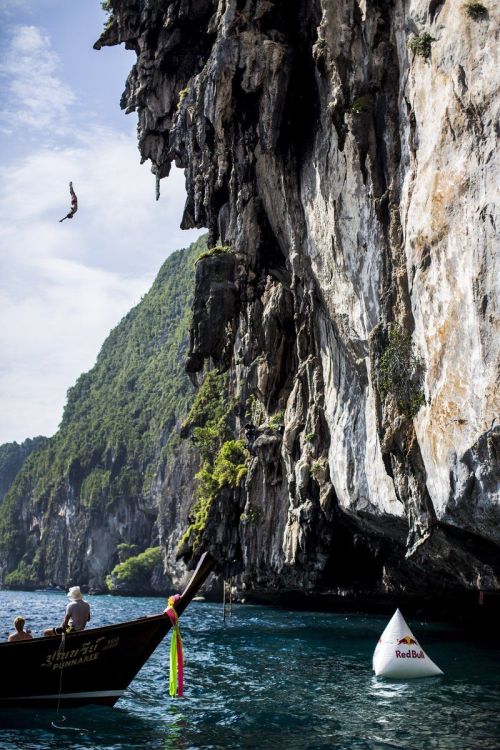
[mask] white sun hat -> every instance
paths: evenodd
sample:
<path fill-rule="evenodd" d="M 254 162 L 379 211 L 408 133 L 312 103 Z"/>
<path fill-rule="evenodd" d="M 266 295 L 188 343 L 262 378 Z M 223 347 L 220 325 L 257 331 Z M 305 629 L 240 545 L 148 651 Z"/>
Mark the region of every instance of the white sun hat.
<path fill-rule="evenodd" d="M 68 590 L 67 596 L 69 599 L 78 600 L 82 599 L 82 594 L 79 586 L 72 586 L 74 587 L 70 587 L 69 592 Z"/>

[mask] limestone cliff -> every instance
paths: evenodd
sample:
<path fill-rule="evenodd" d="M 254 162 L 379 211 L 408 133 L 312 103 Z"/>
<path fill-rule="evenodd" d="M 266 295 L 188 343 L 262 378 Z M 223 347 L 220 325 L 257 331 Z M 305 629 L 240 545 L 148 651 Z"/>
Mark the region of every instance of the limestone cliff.
<path fill-rule="evenodd" d="M 110 20 L 96 47 L 123 43 L 138 54 L 121 101 L 124 109 L 138 112 L 139 151 L 160 180 L 168 175 L 172 161 L 186 170 L 187 199 L 183 227 L 209 227 L 209 246 L 221 245 L 232 253 L 208 255 L 198 266 L 188 370 L 195 380 L 206 362 L 228 372 L 236 436 L 246 428 L 251 457 L 243 486 L 220 494 L 208 513 L 204 540 L 229 561 L 242 589 L 362 589 L 380 592 L 499 587 L 500 411 L 499 380 L 499 269 L 494 198 L 498 177 L 496 162 L 498 7 L 490 1 L 476 14 L 468 6 L 440 0 L 109 0 Z"/>

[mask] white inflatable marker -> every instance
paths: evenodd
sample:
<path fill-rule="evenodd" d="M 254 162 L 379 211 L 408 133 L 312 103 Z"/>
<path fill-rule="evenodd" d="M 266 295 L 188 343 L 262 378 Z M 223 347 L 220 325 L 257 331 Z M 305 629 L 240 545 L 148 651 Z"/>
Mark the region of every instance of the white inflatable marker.
<path fill-rule="evenodd" d="M 440 675 L 444 674 L 422 649 L 402 616 L 401 612 L 397 609 L 381 636 L 373 654 L 373 669 L 376 676 L 380 676 L 398 679 L 405 679 Z"/>

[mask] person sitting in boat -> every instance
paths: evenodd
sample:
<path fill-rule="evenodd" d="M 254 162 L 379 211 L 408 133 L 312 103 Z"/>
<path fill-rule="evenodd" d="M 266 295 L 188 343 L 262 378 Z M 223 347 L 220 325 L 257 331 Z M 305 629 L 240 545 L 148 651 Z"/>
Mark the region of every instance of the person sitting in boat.
<path fill-rule="evenodd" d="M 32 639 L 31 630 L 24 630 L 25 620 L 22 616 L 17 616 L 14 621 L 15 632 L 9 635 L 8 642 L 14 642 L 19 641 L 28 640 Z"/>
<path fill-rule="evenodd" d="M 83 630 L 86 626 L 87 622 L 91 619 L 90 610 L 90 605 L 84 600 L 79 586 L 74 586 L 69 589 L 67 596 L 70 601 L 67 606 L 64 619 L 60 627 L 50 628 L 44 631 L 44 636 L 49 636 Z"/>

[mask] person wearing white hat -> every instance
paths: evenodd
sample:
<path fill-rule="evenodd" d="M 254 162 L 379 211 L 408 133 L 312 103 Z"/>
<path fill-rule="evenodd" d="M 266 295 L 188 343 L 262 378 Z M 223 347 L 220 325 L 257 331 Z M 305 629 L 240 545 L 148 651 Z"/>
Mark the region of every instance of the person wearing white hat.
<path fill-rule="evenodd" d="M 45 630 L 43 635 L 48 636 L 75 631 L 80 631 L 84 629 L 87 623 L 91 619 L 89 603 L 84 600 L 79 586 L 74 586 L 69 589 L 67 596 L 69 600 L 61 627 L 51 628 Z"/>

